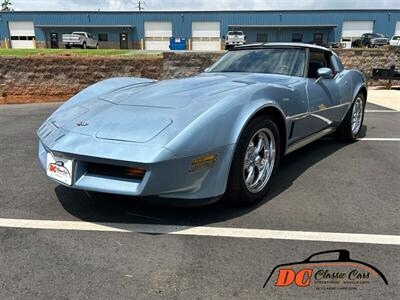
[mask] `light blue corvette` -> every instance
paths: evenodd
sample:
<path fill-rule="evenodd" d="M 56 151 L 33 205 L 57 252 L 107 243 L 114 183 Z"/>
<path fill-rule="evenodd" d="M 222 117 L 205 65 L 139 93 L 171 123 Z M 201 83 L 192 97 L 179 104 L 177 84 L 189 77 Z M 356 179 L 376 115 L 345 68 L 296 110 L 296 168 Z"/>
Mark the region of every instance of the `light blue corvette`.
<path fill-rule="evenodd" d="M 96 83 L 74 96 L 53 113 L 38 130 L 39 144 L 39 159 L 48 176 L 60 183 L 75 188 L 90 191 L 138 196 L 154 196 L 169 203 L 180 199 L 181 204 L 196 205 L 209 203 L 225 196 L 229 201 L 242 204 L 252 204 L 264 198 L 280 159 L 284 155 L 321 137 L 334 131 L 339 138 L 349 141 L 355 141 L 362 125 L 367 94 L 364 76 L 358 70 L 345 70 L 337 56 L 329 50 L 321 47 L 294 43 L 269 43 L 244 46 L 232 49 L 204 73 L 190 78 L 160 81 L 140 78 L 115 78 Z"/>

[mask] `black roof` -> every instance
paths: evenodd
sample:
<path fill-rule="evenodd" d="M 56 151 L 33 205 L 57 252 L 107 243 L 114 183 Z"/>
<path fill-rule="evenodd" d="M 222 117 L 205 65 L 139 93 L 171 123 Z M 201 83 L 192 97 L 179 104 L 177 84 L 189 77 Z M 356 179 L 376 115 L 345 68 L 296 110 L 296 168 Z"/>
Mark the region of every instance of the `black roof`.
<path fill-rule="evenodd" d="M 328 49 L 327 48 L 312 44 L 301 43 L 285 42 L 274 42 L 272 43 L 262 43 L 248 44 L 234 47 L 230 49 L 229 50 L 229 51 L 233 51 L 251 49 L 257 49 L 276 48 L 307 48 L 323 50 L 328 51 L 332 51 Z"/>

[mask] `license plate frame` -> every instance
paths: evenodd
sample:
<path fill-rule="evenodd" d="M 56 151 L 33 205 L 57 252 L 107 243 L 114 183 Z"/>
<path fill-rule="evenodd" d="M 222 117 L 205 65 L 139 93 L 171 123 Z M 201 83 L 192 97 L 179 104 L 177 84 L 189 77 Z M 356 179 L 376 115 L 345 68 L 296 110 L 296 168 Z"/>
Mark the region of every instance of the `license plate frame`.
<path fill-rule="evenodd" d="M 72 177 L 74 165 L 74 161 L 73 160 L 62 157 L 56 156 L 48 152 L 47 157 L 47 176 L 57 181 L 70 186 L 72 185 Z"/>

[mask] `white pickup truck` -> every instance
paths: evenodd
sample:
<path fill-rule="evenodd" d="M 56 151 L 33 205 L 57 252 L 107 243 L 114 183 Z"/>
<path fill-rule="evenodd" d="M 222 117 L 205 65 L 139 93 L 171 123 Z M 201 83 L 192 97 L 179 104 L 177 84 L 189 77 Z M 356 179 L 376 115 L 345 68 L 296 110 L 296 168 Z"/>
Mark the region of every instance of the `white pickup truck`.
<path fill-rule="evenodd" d="M 396 35 L 394 36 L 393 36 L 389 43 L 390 43 L 391 46 L 400 46 L 400 35 Z"/>
<path fill-rule="evenodd" d="M 246 44 L 246 35 L 242 32 L 244 31 L 228 31 L 225 41 L 225 49 L 228 49 L 235 46 L 242 45 Z"/>
<path fill-rule="evenodd" d="M 90 48 L 98 49 L 99 47 L 98 41 L 94 38 L 92 37 L 90 33 L 84 32 L 74 32 L 71 34 L 63 34 L 62 37 L 63 43 L 67 49 L 69 49 L 73 47 L 79 47 L 83 49 Z"/>

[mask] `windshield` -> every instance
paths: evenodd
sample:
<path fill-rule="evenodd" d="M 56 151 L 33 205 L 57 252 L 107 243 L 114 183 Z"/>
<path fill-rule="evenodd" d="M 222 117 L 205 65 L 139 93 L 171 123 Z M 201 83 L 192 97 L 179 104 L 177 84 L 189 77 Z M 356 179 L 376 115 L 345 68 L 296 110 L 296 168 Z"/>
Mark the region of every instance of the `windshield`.
<path fill-rule="evenodd" d="M 85 36 L 85 34 L 81 32 L 73 32 L 74 35 Z"/>
<path fill-rule="evenodd" d="M 268 49 L 246 50 L 232 51 L 228 52 L 210 68 L 209 72 L 238 72 L 261 73 L 280 74 L 285 75 L 302 77 L 304 74 L 305 62 L 306 58 L 304 49 L 276 48 L 272 48 Z"/>
<path fill-rule="evenodd" d="M 230 31 L 229 30 L 228 35 L 243 35 L 243 32 L 241 31 Z"/>
<path fill-rule="evenodd" d="M 371 37 L 373 38 L 380 37 L 384 37 L 384 35 L 382 34 L 372 34 Z"/>
<path fill-rule="evenodd" d="M 391 39 L 394 40 L 400 40 L 400 36 L 395 36 Z"/>

